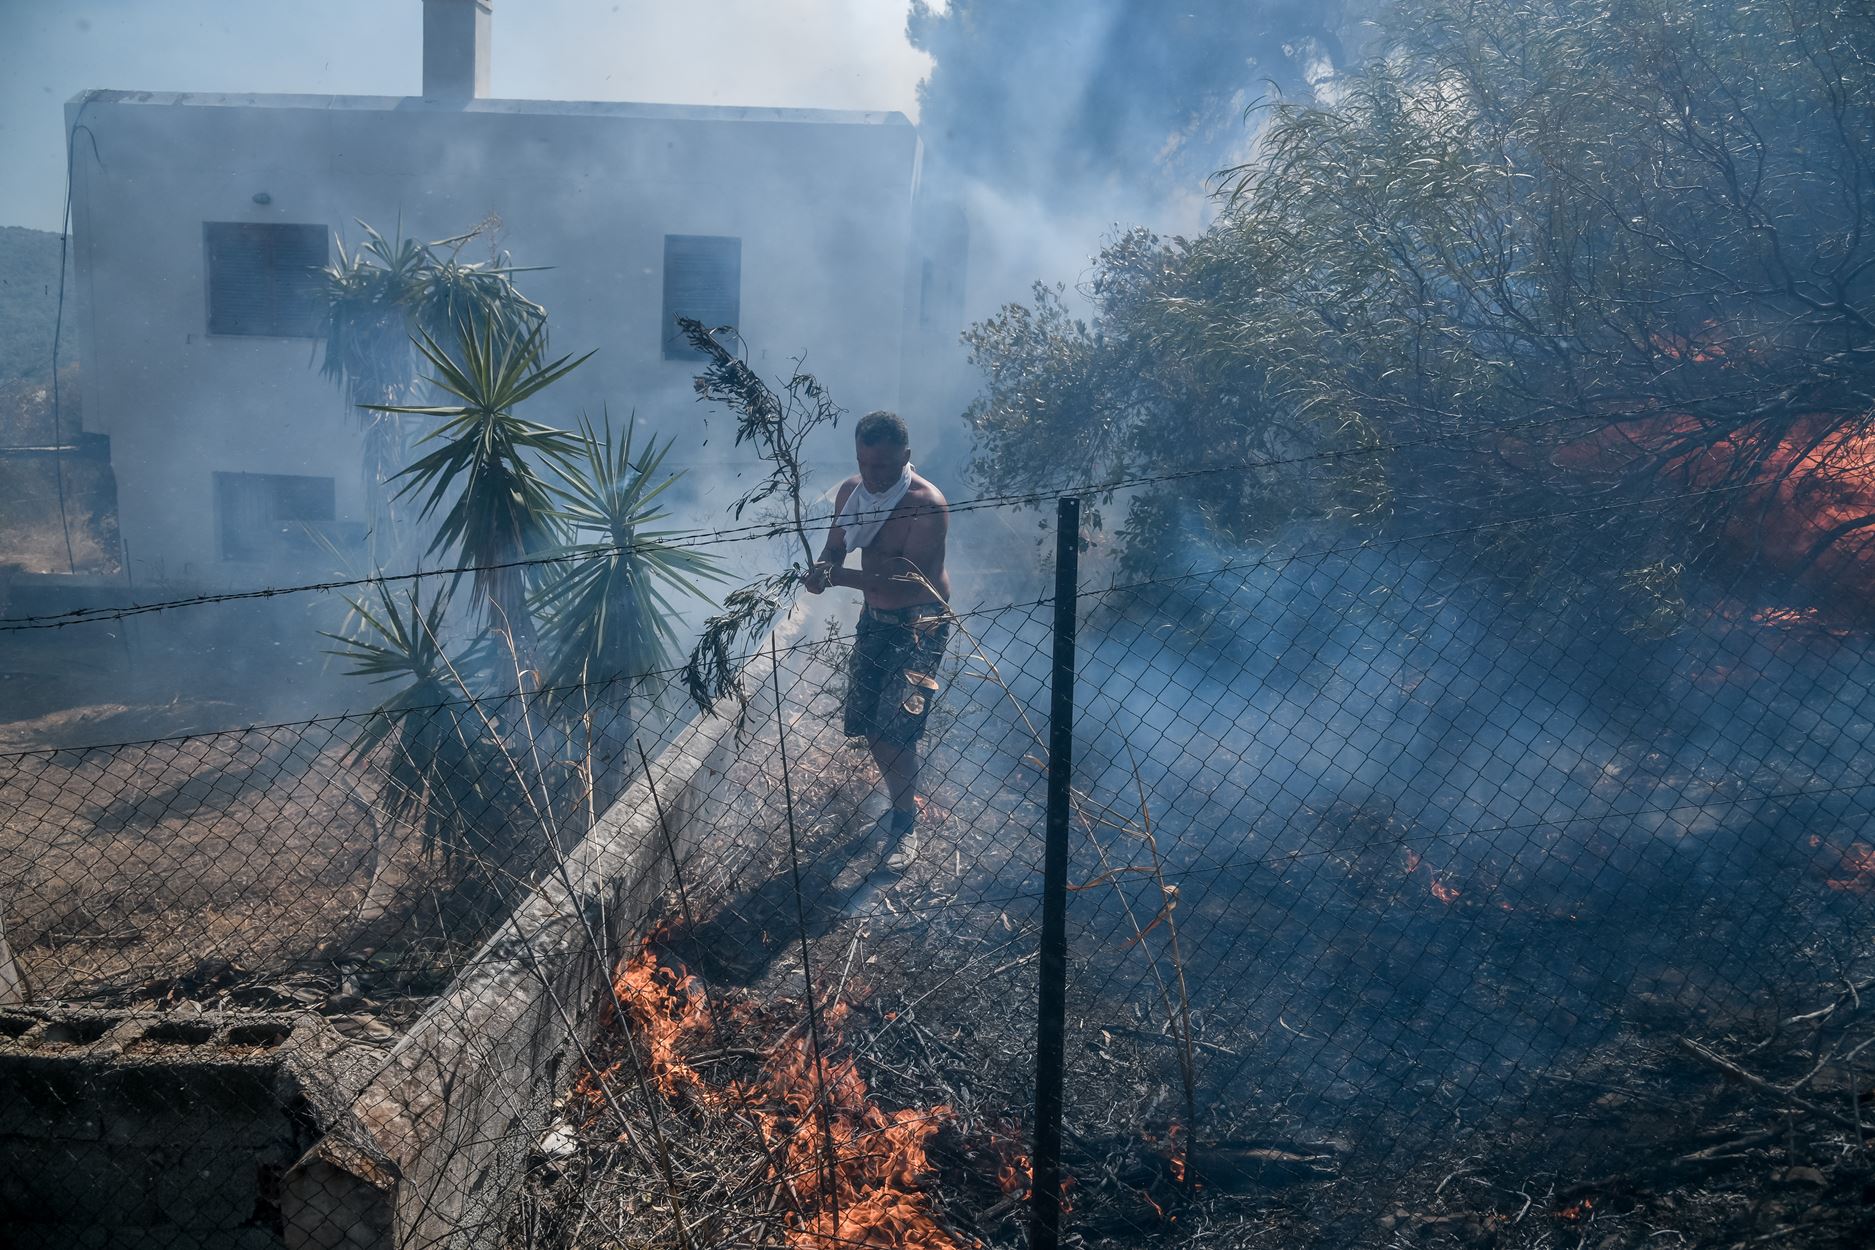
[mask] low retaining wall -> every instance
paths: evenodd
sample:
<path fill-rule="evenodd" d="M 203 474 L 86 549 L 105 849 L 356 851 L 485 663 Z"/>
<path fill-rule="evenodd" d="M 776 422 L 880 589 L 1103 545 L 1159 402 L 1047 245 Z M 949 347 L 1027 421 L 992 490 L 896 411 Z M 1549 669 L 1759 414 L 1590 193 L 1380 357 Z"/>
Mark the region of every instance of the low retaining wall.
<path fill-rule="evenodd" d="M 18 969 L 7 941 L 5 930 L 5 918 L 8 909 L 6 900 L 0 897 L 0 1006 L 18 1004 L 26 1001 L 25 982 Z"/>
<path fill-rule="evenodd" d="M 670 862 L 666 836 L 682 851 L 721 820 L 730 788 L 719 783 L 738 755 L 737 719 L 731 710 L 695 719 L 652 764 L 656 796 L 640 777 L 567 855 L 564 873 L 551 872 L 484 945 L 446 991 L 404 1035 L 351 1102 L 349 1114 L 293 1167 L 283 1188 L 288 1247 L 469 1247 L 495 1245 L 529 1153 L 546 1127 L 554 1099 L 572 1079 L 582 1046 L 592 1038 L 614 963 L 640 936 L 666 883 Z M 772 664 L 765 652 L 747 666 L 745 684 L 759 698 Z M 774 630 L 782 646 L 799 634 L 806 616 L 799 609 Z"/>

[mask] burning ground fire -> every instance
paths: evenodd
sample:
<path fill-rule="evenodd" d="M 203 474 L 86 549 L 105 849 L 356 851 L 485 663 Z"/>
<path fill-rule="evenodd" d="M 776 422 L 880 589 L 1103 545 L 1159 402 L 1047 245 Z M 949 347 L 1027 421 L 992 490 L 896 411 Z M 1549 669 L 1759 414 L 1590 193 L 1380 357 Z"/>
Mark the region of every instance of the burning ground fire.
<path fill-rule="evenodd" d="M 1430 893 L 1438 902 L 1449 905 L 1457 901 L 1463 893 L 1448 881 L 1444 875 L 1427 865 L 1426 870 Z M 1405 874 L 1410 876 L 1418 872 L 1423 863 L 1422 857 L 1416 852 L 1408 848 L 1405 852 Z"/>
<path fill-rule="evenodd" d="M 1875 891 L 1875 848 L 1864 842 L 1855 842 L 1846 850 L 1839 851 L 1839 861 L 1835 872 L 1841 875 L 1831 875 L 1825 879 L 1825 886 L 1832 891 L 1852 893 L 1864 893 Z M 1811 837 L 1812 847 L 1822 846 L 1820 838 Z"/>
<path fill-rule="evenodd" d="M 945 1229 L 931 1199 L 937 1171 L 928 1152 L 932 1137 L 957 1119 L 948 1105 L 888 1110 L 875 1099 L 843 1036 L 854 1010 L 843 1002 L 821 1012 L 820 1033 L 825 1052 L 816 1064 L 813 1038 L 805 1020 L 785 1017 L 782 1008 L 708 994 L 695 977 L 658 959 L 654 938 L 615 975 L 614 990 L 628 1017 L 628 1026 L 648 1061 L 648 1077 L 674 1108 L 694 1107 L 736 1114 L 755 1127 L 767 1165 L 766 1186 L 790 1208 L 785 1244 L 807 1250 L 866 1245 L 956 1250 L 982 1245 Z M 1028 1161 L 1013 1129 L 986 1134 L 997 1188 L 1018 1199 L 1029 1187 Z M 587 1072 L 572 1091 L 592 1127 L 601 1124 L 609 1106 L 603 1087 L 624 1088 L 632 1081 L 629 1051 L 598 1073 Z M 703 1072 L 728 1053 L 743 1057 L 737 1078 L 713 1080 Z"/>

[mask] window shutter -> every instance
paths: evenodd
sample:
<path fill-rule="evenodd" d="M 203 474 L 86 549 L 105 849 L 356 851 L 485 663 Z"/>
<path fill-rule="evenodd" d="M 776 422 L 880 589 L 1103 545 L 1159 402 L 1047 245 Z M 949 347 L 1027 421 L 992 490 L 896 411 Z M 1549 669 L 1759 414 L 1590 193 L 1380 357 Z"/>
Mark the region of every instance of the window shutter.
<path fill-rule="evenodd" d="M 663 356 L 667 359 L 690 359 L 699 355 L 683 336 L 676 323 L 678 316 L 693 318 L 710 328 L 740 323 L 740 238 L 715 236 L 666 235 L 664 251 L 663 300 Z"/>
<path fill-rule="evenodd" d="M 204 226 L 208 276 L 208 334 L 307 338 L 317 334 L 321 315 L 321 270 L 328 261 L 327 227 L 317 224 L 208 222 Z"/>
<path fill-rule="evenodd" d="M 221 551 L 223 560 L 263 561 L 285 553 L 309 551 L 313 548 L 307 530 L 330 528 L 335 516 L 335 480 L 325 477 L 216 471 L 214 477 Z"/>

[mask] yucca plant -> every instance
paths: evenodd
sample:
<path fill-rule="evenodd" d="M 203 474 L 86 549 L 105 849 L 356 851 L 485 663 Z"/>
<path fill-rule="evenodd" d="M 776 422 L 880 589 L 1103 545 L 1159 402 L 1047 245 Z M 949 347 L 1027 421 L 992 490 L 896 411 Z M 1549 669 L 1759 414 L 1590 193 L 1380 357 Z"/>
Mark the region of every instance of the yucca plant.
<path fill-rule="evenodd" d="M 545 326 L 545 310 L 521 294 L 511 280 L 517 269 L 494 260 L 476 264 L 461 260 L 462 247 L 480 235 L 480 230 L 429 243 L 403 237 L 400 227 L 390 239 L 367 223 L 358 222 L 366 238 L 353 250 L 336 240 L 337 260 L 325 269 L 322 374 L 344 388 L 349 405 L 364 417 L 364 476 L 375 535 L 394 521 L 381 487 L 404 458 L 406 443 L 403 419 L 385 406 L 413 401 L 419 360 L 412 344 L 420 333 L 450 343 L 463 326 L 476 335 L 489 330 L 516 337 Z"/>
<path fill-rule="evenodd" d="M 554 704 L 583 723 L 590 754 L 591 790 L 595 811 L 604 811 L 623 789 L 634 724 L 630 703 L 642 676 L 671 662 L 677 646 L 672 593 L 702 596 L 701 583 L 722 577 L 715 557 L 670 543 L 676 531 L 655 528 L 670 515 L 656 501 L 682 474 L 661 472 L 672 443 L 635 440 L 635 421 L 616 438 L 608 418 L 599 428 L 582 419 L 577 458 L 559 469 L 557 518 L 567 527 L 567 541 L 546 554 L 566 557 L 544 578 L 532 604 L 543 627 L 547 660 L 544 684 L 555 692 Z"/>
<path fill-rule="evenodd" d="M 374 410 L 434 418 L 440 423 L 418 443 L 437 446 L 394 476 L 403 482 L 397 496 L 421 499 L 419 518 L 425 521 L 443 510 L 428 552 L 450 552 L 472 570 L 476 600 L 486 623 L 507 637 L 524 672 L 536 669 L 535 632 L 527 594 L 532 560 L 562 545 L 563 527 L 544 466 L 564 477 L 579 450 L 579 442 L 566 432 L 518 416 L 514 409 L 583 363 L 591 354 L 543 362 L 544 326 L 518 337 L 486 324 L 477 332 L 464 329 L 454 355 L 431 334 L 419 332 L 416 347 L 435 373 L 427 380 L 458 403 L 434 405 L 372 405 Z"/>
<path fill-rule="evenodd" d="M 406 683 L 366 715 L 349 751 L 351 762 L 371 761 L 382 770 L 385 782 L 379 802 L 384 813 L 394 822 L 420 826 L 424 854 L 440 851 L 446 867 L 505 855 L 509 776 L 482 714 L 468 701 L 474 696 L 463 674 L 472 668 L 449 657 L 441 640 L 448 594 L 441 591 L 426 604 L 419 589 L 401 596 L 379 585 L 376 599 L 350 600 L 357 626 L 351 634 L 324 633 L 338 644 L 327 651 L 349 663 L 348 673 L 379 683 Z"/>

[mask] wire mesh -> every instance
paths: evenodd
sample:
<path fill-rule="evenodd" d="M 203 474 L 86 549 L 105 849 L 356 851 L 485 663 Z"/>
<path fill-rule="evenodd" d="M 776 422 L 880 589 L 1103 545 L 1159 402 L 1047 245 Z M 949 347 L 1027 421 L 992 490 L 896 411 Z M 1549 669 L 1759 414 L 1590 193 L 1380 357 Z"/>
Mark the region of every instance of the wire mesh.
<path fill-rule="evenodd" d="M 361 753 L 368 715 L 131 745 L 2 756 L 4 931 L 24 1001 L 0 1009 L 0 1213 L 29 1245 L 1018 1245 L 1027 1197 L 1052 601 L 1013 594 L 956 614 L 921 743 L 915 830 L 894 828 L 871 749 L 844 731 L 854 634 L 794 620 L 745 672 L 746 703 L 691 719 L 670 676 L 559 697 L 510 695 L 415 709 L 404 731 Z M 1802 1210 L 1686 1197 L 1737 1169 L 1776 1169 L 1783 1192 L 1847 1194 L 1865 1180 L 1872 790 L 1875 706 L 1867 637 L 1728 587 L 1666 604 L 1644 590 L 1590 601 L 1518 582 L 1468 538 L 1298 531 L 1252 558 L 1080 591 L 1068 981 L 1067 1230 L 1087 1245 L 1553 1244 L 1567 1234 L 1635 1245 L 1667 1227 L 1687 1242 L 1803 1222 Z"/>

